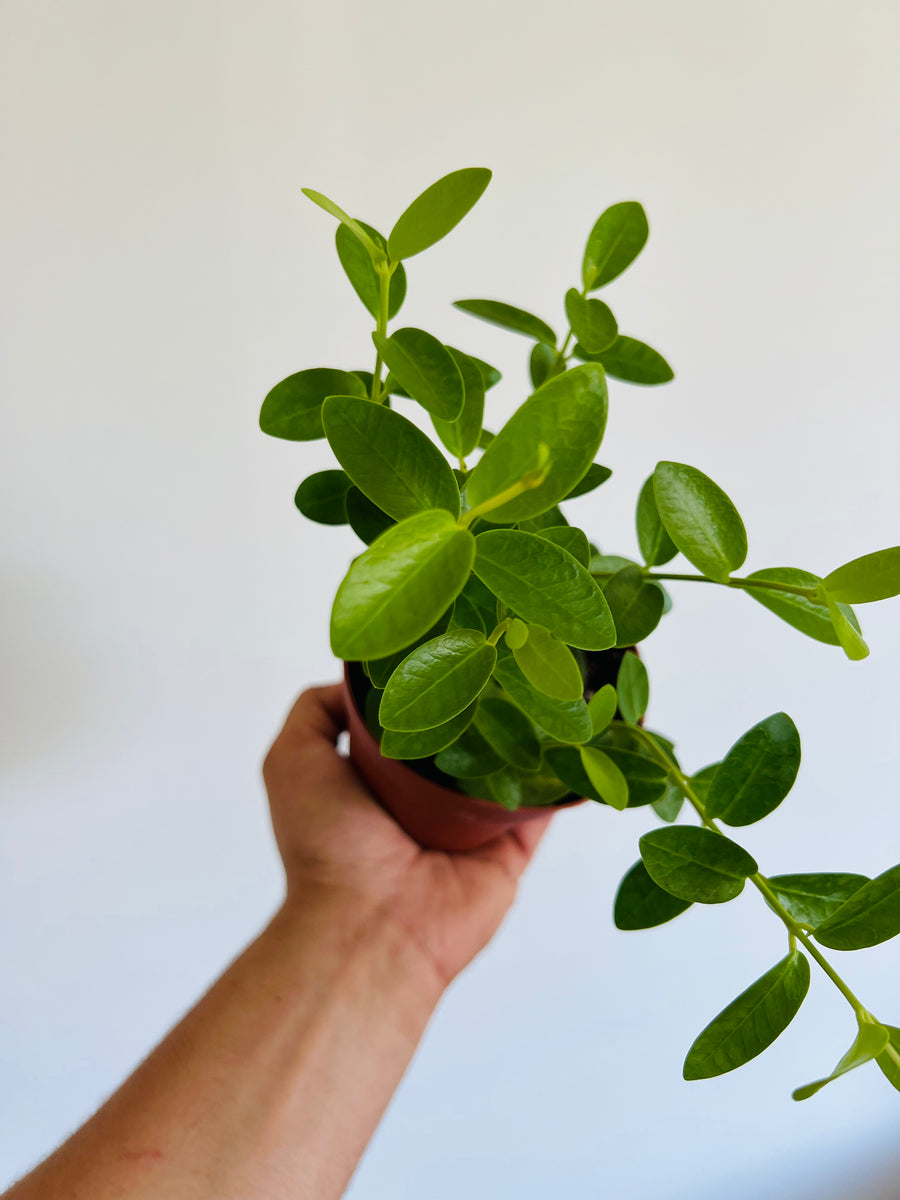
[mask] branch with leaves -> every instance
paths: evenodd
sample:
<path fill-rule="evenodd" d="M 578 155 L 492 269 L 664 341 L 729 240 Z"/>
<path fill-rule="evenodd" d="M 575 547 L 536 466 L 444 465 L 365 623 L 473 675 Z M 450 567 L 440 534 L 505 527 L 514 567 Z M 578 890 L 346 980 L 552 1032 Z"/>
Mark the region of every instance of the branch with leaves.
<path fill-rule="evenodd" d="M 643 727 L 650 691 L 646 667 L 635 651 L 673 606 L 666 584 L 695 581 L 741 591 L 802 633 L 859 660 L 869 653 L 852 606 L 900 595 L 900 546 L 865 555 L 821 577 L 797 567 L 775 567 L 739 576 L 749 550 L 745 526 L 732 501 L 710 477 L 686 463 L 659 462 L 636 499 L 636 529 L 640 560 L 600 550 L 560 507 L 602 486 L 612 472 L 596 460 L 608 417 L 608 377 L 637 385 L 665 384 L 674 374 L 656 349 L 621 332 L 611 306 L 594 295 L 628 268 L 646 244 L 649 230 L 643 208 L 633 200 L 608 207 L 591 230 L 582 260 L 581 284 L 564 295 L 565 333 L 561 336 L 541 317 L 493 298 L 457 300 L 456 309 L 529 339 L 532 393 L 495 435 L 484 428 L 486 397 L 501 375 L 485 361 L 415 327 L 387 331 L 407 295 L 403 262 L 447 236 L 483 194 L 491 173 L 476 167 L 451 173 L 430 187 L 400 216 L 387 238 L 316 191 L 305 194 L 337 220 L 337 258 L 373 321 L 374 369 L 312 368 L 290 375 L 267 394 L 259 417 L 263 432 L 297 442 L 325 438 L 339 465 L 304 479 L 294 497 L 301 514 L 324 525 L 349 525 L 366 545 L 338 588 L 331 616 L 331 647 L 339 658 L 363 664 L 367 685 L 364 715 L 385 756 L 441 772 L 448 786 L 514 810 L 582 797 L 614 810 L 649 808 L 663 824 L 639 837 L 640 857 L 622 881 L 613 907 L 620 930 L 646 929 L 674 919 L 695 904 L 727 903 L 750 883 L 784 928 L 785 955 L 710 1022 L 687 1053 L 685 1079 L 702 1079 L 728 1072 L 762 1052 L 791 1022 L 807 993 L 811 959 L 843 995 L 855 1015 L 856 1037 L 831 1074 L 794 1092 L 802 1100 L 841 1074 L 873 1059 L 900 1091 L 900 1030 L 881 1022 L 860 1002 L 820 948 L 848 951 L 875 945 L 900 934 L 900 864 L 873 879 L 847 872 L 764 876 L 752 856 L 723 832 L 769 817 L 792 789 L 800 764 L 800 738 L 790 716 L 776 712 L 745 733 L 719 762 L 688 775 L 668 739 Z M 432 420 L 436 441 L 393 405 L 418 404 Z M 680 554 L 698 573 L 660 571 Z M 597 682 L 597 663 L 617 664 L 608 681 Z"/>

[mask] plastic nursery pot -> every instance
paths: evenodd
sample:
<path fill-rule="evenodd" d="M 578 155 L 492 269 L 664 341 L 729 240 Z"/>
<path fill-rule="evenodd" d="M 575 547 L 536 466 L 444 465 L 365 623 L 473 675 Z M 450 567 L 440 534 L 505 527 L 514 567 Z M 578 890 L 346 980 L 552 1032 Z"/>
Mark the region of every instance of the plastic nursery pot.
<path fill-rule="evenodd" d="M 446 784 L 453 781 L 433 767 L 430 778 L 401 761 L 382 756 L 379 745 L 369 730 L 359 707 L 365 692 L 366 678 L 359 663 L 345 663 L 343 685 L 350 744 L 350 759 L 380 804 L 415 841 L 426 848 L 454 852 L 476 849 L 508 831 L 552 811 L 582 804 L 584 800 L 574 796 L 546 806 L 526 807 L 510 811 L 495 803 L 467 795 Z M 608 651 L 596 655 L 588 667 L 588 688 L 591 693 L 607 682 L 613 682 L 623 651 Z"/>

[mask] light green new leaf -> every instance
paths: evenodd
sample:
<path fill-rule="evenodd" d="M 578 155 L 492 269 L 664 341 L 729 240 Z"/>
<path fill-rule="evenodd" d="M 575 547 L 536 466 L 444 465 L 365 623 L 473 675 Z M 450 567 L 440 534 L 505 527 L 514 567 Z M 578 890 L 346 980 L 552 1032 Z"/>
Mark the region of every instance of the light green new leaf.
<path fill-rule="evenodd" d="M 478 534 L 474 572 L 489 589 L 525 621 L 544 626 L 569 646 L 598 650 L 608 648 L 615 643 L 615 629 L 602 591 L 588 571 L 569 554 L 541 536 L 516 530 L 498 529 Z"/>
<path fill-rule="evenodd" d="M 533 687 L 524 676 L 511 655 L 498 658 L 495 676 L 510 698 L 547 734 L 558 741 L 576 744 L 587 742 L 591 737 L 591 719 L 584 699 L 570 701 L 559 701 L 545 695 Z"/>
<path fill-rule="evenodd" d="M 465 168 L 448 174 L 430 186 L 413 201 L 396 222 L 388 238 L 388 250 L 392 261 L 406 259 L 420 253 L 446 236 L 466 215 L 482 195 L 491 179 L 491 171 L 485 168 Z"/>
<path fill-rule="evenodd" d="M 708 815 L 732 826 L 745 826 L 760 820 L 776 809 L 791 790 L 798 772 L 801 758 L 800 738 L 794 722 L 785 713 L 776 713 L 757 724 L 734 744 L 717 770 L 705 802 Z"/>
<path fill-rule="evenodd" d="M 552 347 L 556 347 L 557 335 L 543 320 L 526 311 L 503 302 L 483 299 L 467 299 L 453 302 L 454 307 L 487 322 L 510 331 L 516 332 Z"/>
<path fill-rule="evenodd" d="M 388 729 L 384 730 L 381 742 L 381 752 L 384 757 L 402 760 L 413 760 L 431 757 L 446 749 L 464 733 L 474 717 L 476 706 L 474 701 L 467 708 L 445 723 L 425 730 L 402 732 Z"/>
<path fill-rule="evenodd" d="M 797 922 L 814 928 L 826 920 L 869 880 L 866 876 L 847 873 L 807 873 L 768 877 L 768 884 L 781 904 Z"/>
<path fill-rule="evenodd" d="M 464 386 L 461 374 L 453 355 L 434 337 L 425 331 L 410 327 L 404 327 L 394 332 L 389 338 L 377 333 L 372 334 L 373 341 L 392 374 L 410 396 L 425 408 L 431 415 L 450 422 L 456 421 L 462 414 L 464 402 Z"/>
<path fill-rule="evenodd" d="M 869 648 L 844 609 L 844 605 L 835 600 L 826 592 L 830 620 L 838 641 L 848 658 L 853 661 L 865 660 L 869 653 Z"/>
<path fill-rule="evenodd" d="M 800 595 L 757 587 L 744 588 L 745 594 L 772 612 L 793 627 L 810 637 L 823 643 L 834 645 L 839 645 L 828 609 L 827 604 Z M 757 571 L 747 576 L 748 580 L 769 581 L 807 588 L 815 588 L 822 583 L 821 577 L 796 568 L 784 567 Z M 850 620 L 856 620 L 848 606 L 844 611 Z"/>
<path fill-rule="evenodd" d="M 503 760 L 490 746 L 475 727 L 470 726 L 459 738 L 436 756 L 435 765 L 447 774 L 459 779 L 480 778 L 491 774 L 503 767 Z"/>
<path fill-rule="evenodd" d="M 644 484 L 639 495 L 636 511 L 636 529 L 639 546 L 645 562 L 649 567 L 665 564 L 677 555 L 678 548 L 668 535 L 660 517 L 656 504 L 654 484 L 654 478 L 651 474 Z"/>
<path fill-rule="evenodd" d="M 889 1042 L 882 1052 L 876 1056 L 876 1061 L 885 1076 L 896 1090 L 900 1091 L 900 1029 L 894 1026 L 886 1025 L 889 1035 Z"/>
<path fill-rule="evenodd" d="M 900 864 L 886 871 L 861 887 L 838 909 L 817 927 L 814 937 L 822 944 L 836 950 L 855 950 L 879 944 L 900 934 Z"/>
<path fill-rule="evenodd" d="M 523 711 L 512 702 L 499 696 L 485 696 L 479 701 L 475 717 L 475 727 L 489 745 L 504 761 L 520 770 L 532 772 L 540 768 L 542 755 L 540 743 L 533 724 Z"/>
<path fill-rule="evenodd" d="M 315 440 L 324 436 L 321 412 L 325 398 L 332 395 L 345 395 L 365 397 L 366 391 L 362 382 L 356 374 L 328 368 L 314 368 L 293 374 L 276 385 L 266 396 L 261 409 L 259 421 L 261 430 L 268 435 L 288 440 L 302 441 Z"/>
<path fill-rule="evenodd" d="M 643 755 L 614 744 L 618 727 L 614 725 L 591 739 L 591 746 L 602 751 L 615 763 L 628 784 L 628 807 L 632 808 L 644 806 L 662 799 L 666 792 L 667 780 L 665 768 L 659 763 Z"/>
<path fill-rule="evenodd" d="M 617 928 L 624 931 L 631 931 L 647 929 L 664 924 L 684 912 L 691 906 L 691 902 L 678 899 L 659 887 L 648 874 L 640 859 L 626 874 L 622 880 L 616 895 L 614 905 L 614 922 Z"/>
<path fill-rule="evenodd" d="M 471 630 L 455 630 L 444 633 L 420 646 L 405 658 L 395 670 L 385 688 L 379 711 L 379 721 L 383 728 L 406 732 L 430 729 L 448 722 L 470 705 L 485 688 L 496 662 L 496 650 L 481 633 Z"/>
<path fill-rule="evenodd" d="M 380 278 L 368 250 L 354 233 L 344 223 L 337 225 L 335 238 L 338 257 L 344 271 L 362 303 L 373 317 L 377 319 L 380 311 Z M 406 294 L 407 284 L 404 268 L 400 263 L 390 278 L 388 296 L 388 318 L 392 319 L 400 309 Z M 386 252 L 386 241 L 379 232 L 364 222 L 357 221 L 370 238 Z"/>
<path fill-rule="evenodd" d="M 723 903 L 735 898 L 743 889 L 746 878 L 758 871 L 756 861 L 741 847 L 729 839 L 708 829 L 690 826 L 676 826 L 652 831 L 641 838 L 639 843 L 642 859 L 650 875 L 658 885 L 679 898 L 702 903 Z"/>
<path fill-rule="evenodd" d="M 562 499 L 566 501 L 579 497 L 592 491 L 607 481 L 612 476 L 612 470 L 598 463 L 592 463 L 583 477 Z"/>
<path fill-rule="evenodd" d="M 695 1040 L 686 1057 L 683 1070 L 684 1080 L 695 1080 L 715 1077 L 736 1069 L 760 1054 L 787 1028 L 798 1011 L 808 991 L 810 976 L 808 960 L 798 950 L 794 950 L 757 980 L 717 1015 Z"/>
<path fill-rule="evenodd" d="M 661 589 L 645 579 L 640 567 L 628 565 L 616 572 L 603 586 L 604 595 L 611 611 L 617 634 L 616 645 L 620 647 L 632 646 L 648 637 L 658 625 L 664 610 L 665 598 Z"/>
<path fill-rule="evenodd" d="M 583 260 L 582 275 L 583 284 L 586 291 L 594 290 L 605 285 L 622 273 L 635 259 L 647 241 L 649 228 L 645 212 L 639 202 L 628 201 L 618 203 L 606 209 L 597 220 L 588 238 Z"/>
<path fill-rule="evenodd" d="M 649 700 L 649 680 L 645 666 L 635 653 L 625 653 L 620 665 L 615 686 L 620 710 L 625 721 L 636 725 L 646 711 Z"/>
<path fill-rule="evenodd" d="M 354 485 L 348 491 L 346 497 L 346 507 L 348 523 L 353 530 L 367 545 L 371 545 L 380 535 L 395 524 L 394 520 L 383 512 Z"/>
<path fill-rule="evenodd" d="M 459 515 L 460 495 L 452 470 L 438 448 L 411 421 L 382 405 L 353 397 L 331 396 L 323 407 L 323 423 L 329 443 L 342 467 L 359 489 L 383 511 L 399 521 L 425 509 L 445 508 L 454 517 Z"/>
<path fill-rule="evenodd" d="M 620 334 L 610 348 L 598 354 L 592 354 L 582 345 L 576 344 L 573 351 L 574 356 L 582 360 L 600 363 L 611 377 L 637 385 L 653 386 L 670 382 L 674 377 L 674 372 L 662 355 L 648 345 L 637 339 Z"/>
<path fill-rule="evenodd" d="M 537 447 L 542 443 L 549 448 L 550 464 L 541 483 L 492 511 L 489 519 L 499 523 L 516 523 L 544 513 L 563 499 L 586 474 L 599 447 L 606 426 L 608 399 L 603 369 L 587 364 L 550 379 L 522 404 L 487 448 L 467 481 L 467 496 L 470 506 L 474 507 L 500 494 L 534 470 Z"/>
<path fill-rule="evenodd" d="M 554 348 L 545 342 L 537 341 L 532 349 L 529 361 L 529 373 L 533 387 L 537 388 L 553 375 L 559 373 L 565 369 L 565 363 L 558 359 Z"/>
<path fill-rule="evenodd" d="M 566 313 L 572 330 L 579 344 L 590 353 L 597 354 L 611 348 L 618 335 L 618 329 L 615 317 L 610 308 L 602 301 L 595 299 L 586 299 L 573 287 L 567 293 L 565 299 Z"/>
<path fill-rule="evenodd" d="M 826 576 L 824 582 L 826 590 L 834 601 L 847 604 L 875 602 L 900 594 L 900 545 L 860 557 L 842 566 Z"/>
<path fill-rule="evenodd" d="M 347 523 L 346 497 L 352 483 L 343 470 L 325 470 L 310 475 L 300 484 L 295 494 L 295 504 L 299 511 L 309 519 L 327 525 L 342 525 Z"/>
<path fill-rule="evenodd" d="M 382 248 L 367 232 L 361 224 L 351 217 L 333 201 L 320 192 L 307 188 L 301 188 L 302 193 L 325 211 L 336 218 L 352 232 L 365 247 L 374 262 L 384 261 L 386 257 Z"/>
<path fill-rule="evenodd" d="M 797 1101 L 805 1100 L 815 1094 L 822 1088 L 840 1076 L 882 1055 L 890 1040 L 890 1031 L 876 1022 L 860 1022 L 858 1034 L 854 1042 L 829 1076 L 794 1090 L 791 1097 Z"/>
<path fill-rule="evenodd" d="M 506 644 L 510 650 L 514 651 L 518 650 L 525 644 L 528 639 L 529 633 L 529 626 L 518 618 L 514 618 L 505 635 Z"/>
<path fill-rule="evenodd" d="M 449 422 L 432 414 L 432 422 L 439 437 L 451 454 L 461 459 L 469 455 L 478 445 L 482 430 L 485 394 L 484 378 L 476 362 L 469 356 L 451 347 L 446 348 L 455 362 L 463 383 L 464 400 L 462 410 L 455 421 Z"/>
<path fill-rule="evenodd" d="M 362 660 L 384 657 L 408 646 L 429 629 L 455 599 L 465 583 L 474 561 L 475 541 L 469 531 L 460 530 L 447 510 L 428 510 L 404 520 L 386 531 L 352 564 L 337 592 L 331 616 L 331 644 L 334 655 L 345 660 Z"/>
<path fill-rule="evenodd" d="M 555 526 L 539 531 L 539 535 L 563 549 L 570 554 L 586 568 L 590 565 L 591 553 L 590 544 L 586 534 L 580 529 L 574 527 L 561 525 L 563 526 Z"/>
<path fill-rule="evenodd" d="M 592 736 L 597 736 L 607 728 L 614 718 L 618 707 L 618 701 L 615 689 L 610 683 L 600 688 L 588 702 L 588 710 L 591 716 L 592 728 Z"/>
<path fill-rule="evenodd" d="M 511 643 L 507 634 L 507 642 L 521 671 L 532 685 L 546 695 L 561 700 L 576 700 L 582 696 L 584 688 L 581 672 L 577 662 L 568 647 L 541 625 L 531 624 L 526 627 L 527 638 L 518 645 Z"/>
<path fill-rule="evenodd" d="M 706 575 L 719 582 L 727 582 L 731 573 L 741 566 L 747 555 L 747 536 L 742 520 L 730 499 L 710 478 L 695 468 L 683 464 L 665 461 L 658 463 L 653 475 L 655 500 L 660 517 L 671 539 L 688 559 Z"/>
<path fill-rule="evenodd" d="M 579 752 L 583 767 L 593 787 L 605 803 L 619 811 L 625 810 L 629 802 L 629 788 L 627 780 L 618 766 L 608 754 L 592 746 L 581 746 Z"/>

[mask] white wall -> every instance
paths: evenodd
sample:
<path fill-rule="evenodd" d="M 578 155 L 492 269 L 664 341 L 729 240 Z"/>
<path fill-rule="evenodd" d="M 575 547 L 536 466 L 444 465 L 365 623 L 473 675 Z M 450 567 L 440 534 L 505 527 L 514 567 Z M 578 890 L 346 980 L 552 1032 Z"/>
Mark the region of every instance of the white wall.
<path fill-rule="evenodd" d="M 491 165 L 496 177 L 481 204 L 452 238 L 412 263 L 406 318 L 495 361 L 507 372 L 496 421 L 524 397 L 524 344 L 450 310 L 450 299 L 484 293 L 558 317 L 592 220 L 610 202 L 636 196 L 648 207 L 653 234 L 641 262 L 609 292 L 624 328 L 660 347 L 677 367 L 676 384 L 653 392 L 616 385 L 604 456 L 616 478 L 580 505 L 585 524 L 603 547 L 630 552 L 635 491 L 659 456 L 689 461 L 715 475 L 741 507 L 751 534 L 750 568 L 791 563 L 819 571 L 899 539 L 896 402 L 899 12 L 890 0 L 769 0 L 750 6 L 704 0 L 514 4 L 255 0 L 9 1 L 4 6 L 4 372 L 0 874 L 4 984 L 0 998 L 0 1182 L 24 1170 L 91 1111 L 267 918 L 281 885 L 266 819 L 258 764 L 297 690 L 336 673 L 327 645 L 327 609 L 355 539 L 304 525 L 291 506 L 296 482 L 329 461 L 324 445 L 275 443 L 255 427 L 262 394 L 283 375 L 306 366 L 368 364 L 368 319 L 339 273 L 329 220 L 299 195 L 313 185 L 383 227 L 430 181 L 459 165 Z M 705 1021 L 783 952 L 778 927 L 752 899 L 692 913 L 659 931 L 623 936 L 610 927 L 610 901 L 649 818 L 583 809 L 560 817 L 500 938 L 449 995 L 351 1191 L 358 1198 L 535 1197 L 795 1198 L 876 1171 L 896 1136 L 896 1096 L 875 1070 L 863 1070 L 800 1106 L 789 1090 L 833 1064 L 851 1038 L 850 1015 L 820 978 L 796 1024 L 766 1056 L 717 1082 L 682 1083 L 681 1055 Z M 859 665 L 802 638 L 742 596 L 687 585 L 645 654 L 654 674 L 653 719 L 695 767 L 719 756 L 745 727 L 781 707 L 796 717 L 806 748 L 801 780 L 784 809 L 744 838 L 767 870 L 846 869 L 876 873 L 896 860 L 898 603 L 863 611 L 873 656 Z M 900 1023 L 896 944 L 844 959 L 861 995 L 885 1019 Z"/>

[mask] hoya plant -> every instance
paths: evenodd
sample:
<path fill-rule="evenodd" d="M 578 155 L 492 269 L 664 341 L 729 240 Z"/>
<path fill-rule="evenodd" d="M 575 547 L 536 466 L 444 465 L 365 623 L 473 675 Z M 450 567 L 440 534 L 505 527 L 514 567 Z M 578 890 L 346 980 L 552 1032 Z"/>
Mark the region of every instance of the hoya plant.
<path fill-rule="evenodd" d="M 596 294 L 631 265 L 648 240 L 648 219 L 637 201 L 617 203 L 603 212 L 588 235 L 579 281 L 563 297 L 561 334 L 541 317 L 494 299 L 458 299 L 455 308 L 526 339 L 533 390 L 502 428 L 485 427 L 486 396 L 501 378 L 490 364 L 420 328 L 390 328 L 407 294 L 404 262 L 445 237 L 476 203 L 491 179 L 486 168 L 455 170 L 427 189 L 401 214 L 387 237 L 313 190 L 305 194 L 335 219 L 338 262 L 375 324 L 367 369 L 312 368 L 290 375 L 266 395 L 259 419 L 264 433 L 291 440 L 326 439 L 338 465 L 305 478 L 295 494 L 296 507 L 313 522 L 350 526 L 365 545 L 338 587 L 330 620 L 334 655 L 357 665 L 359 704 L 385 758 L 401 760 L 448 787 L 510 810 L 587 798 L 610 814 L 641 808 L 655 823 L 638 838 L 639 857 L 622 881 L 613 905 L 616 926 L 635 931 L 670 922 L 695 904 L 725 904 L 751 885 L 780 926 L 784 954 L 701 1031 L 684 1059 L 684 1078 L 695 1081 L 729 1072 L 763 1052 L 791 1022 L 808 993 L 811 960 L 841 993 L 854 1015 L 854 1037 L 832 1071 L 792 1093 L 800 1101 L 850 1070 L 872 1061 L 900 1091 L 900 1031 L 869 1012 L 824 952 L 864 949 L 900 934 L 900 864 L 871 879 L 849 870 L 768 876 L 731 834 L 774 813 L 793 787 L 802 756 L 798 730 L 783 711 L 763 717 L 714 764 L 696 770 L 680 762 L 671 739 L 645 725 L 649 674 L 637 649 L 669 610 L 668 582 L 701 582 L 744 593 L 798 631 L 857 660 L 869 654 L 852 607 L 900 594 L 900 546 L 865 555 L 820 577 L 796 566 L 740 573 L 749 547 L 742 518 L 722 488 L 696 467 L 670 460 L 658 463 L 636 498 L 636 530 L 641 562 L 599 547 L 570 519 L 579 497 L 602 485 L 612 472 L 596 460 L 607 418 L 609 378 L 637 385 L 662 385 L 674 376 L 664 357 L 645 343 L 621 332 L 612 308 Z M 681 554 L 684 569 L 663 569 Z M 436 436 L 423 433 L 423 410 Z"/>

